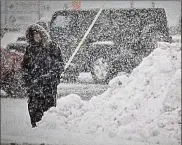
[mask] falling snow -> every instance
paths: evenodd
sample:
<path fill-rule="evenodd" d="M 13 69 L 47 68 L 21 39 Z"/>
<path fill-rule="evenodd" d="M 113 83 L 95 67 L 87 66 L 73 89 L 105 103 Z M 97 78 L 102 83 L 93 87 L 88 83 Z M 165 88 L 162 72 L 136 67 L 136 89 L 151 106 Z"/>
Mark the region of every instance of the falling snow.
<path fill-rule="evenodd" d="M 104 144 L 102 145 L 117 144 L 141 144 L 179 145 L 181 142 L 181 118 L 181 22 L 181 18 L 175 16 L 176 26 L 168 26 L 172 23 L 170 13 L 174 12 L 160 6 L 157 2 L 152 4 L 149 8 L 144 7 L 139 8 L 133 3 L 128 3 L 127 9 L 123 4 L 123 8 L 103 8 L 97 20 L 96 16 L 100 9 L 85 9 L 83 1 L 83 9 L 75 11 L 69 8 L 69 4 L 62 8 L 55 2 L 57 6 L 50 2 L 41 2 L 37 1 L 25 2 L 6 2 L 2 2 L 1 55 L 1 80 L 2 122 L 2 139 L 3 143 L 36 143 L 85 145 Z M 41 40 L 33 34 L 33 30 L 40 34 Z M 32 123 L 32 112 L 39 115 L 33 115 L 33 120 L 37 120 Z M 77 47 L 77 54 L 72 57 Z M 171 8 L 175 9 L 175 3 Z M 37 127 L 33 124 L 37 121 Z M 150 8 L 155 6 L 156 3 L 156 8 Z"/>

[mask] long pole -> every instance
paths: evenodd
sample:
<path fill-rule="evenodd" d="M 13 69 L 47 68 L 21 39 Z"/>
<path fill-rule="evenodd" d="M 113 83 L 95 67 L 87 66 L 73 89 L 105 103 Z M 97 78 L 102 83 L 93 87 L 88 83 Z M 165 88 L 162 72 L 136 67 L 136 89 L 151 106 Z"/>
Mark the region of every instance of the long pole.
<path fill-rule="evenodd" d="M 155 8 L 155 3 L 156 2 L 152 1 L 152 8 Z"/>
<path fill-rule="evenodd" d="M 8 27 L 8 21 L 7 23 L 8 16 L 7 3 L 7 1 L 5 1 L 5 29 L 9 28 Z"/>
<path fill-rule="evenodd" d="M 133 5 L 134 1 L 132 1 L 134 0 L 130 1 L 130 7 L 133 8 Z"/>
<path fill-rule="evenodd" d="M 41 17 L 41 13 L 40 15 L 41 11 L 40 13 L 40 7 L 41 3 L 40 5 L 40 0 L 38 0 L 38 6 L 37 4 L 38 8 L 38 19 L 39 21 Z"/>
<path fill-rule="evenodd" d="M 99 16 L 102 10 L 101 8 L 92 22 L 89 28 L 88 29 L 80 42 L 72 55 L 69 60 L 66 64 L 64 70 L 65 71 L 68 67 L 76 54 L 79 49 L 86 38 L 92 28 Z"/>

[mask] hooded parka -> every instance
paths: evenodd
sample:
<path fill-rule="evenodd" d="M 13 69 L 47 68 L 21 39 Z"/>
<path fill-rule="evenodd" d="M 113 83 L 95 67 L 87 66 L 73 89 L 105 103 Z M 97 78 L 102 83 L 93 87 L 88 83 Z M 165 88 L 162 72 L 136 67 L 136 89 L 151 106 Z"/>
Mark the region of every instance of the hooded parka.
<path fill-rule="evenodd" d="M 22 63 L 23 75 L 24 82 L 27 89 L 27 94 L 29 99 L 28 102 L 28 109 L 31 121 L 32 127 L 36 127 L 36 122 L 40 121 L 42 117 L 44 112 L 48 110 L 51 107 L 56 106 L 56 102 L 57 86 L 60 82 L 60 76 L 61 74 L 64 70 L 64 65 L 60 49 L 56 43 L 50 40 L 48 32 L 41 26 L 37 24 L 32 24 L 27 28 L 26 35 L 27 40 L 29 44 L 26 49 Z M 36 42 L 34 39 L 33 35 L 33 31 L 35 31 L 40 34 L 41 38 L 41 42 Z"/>

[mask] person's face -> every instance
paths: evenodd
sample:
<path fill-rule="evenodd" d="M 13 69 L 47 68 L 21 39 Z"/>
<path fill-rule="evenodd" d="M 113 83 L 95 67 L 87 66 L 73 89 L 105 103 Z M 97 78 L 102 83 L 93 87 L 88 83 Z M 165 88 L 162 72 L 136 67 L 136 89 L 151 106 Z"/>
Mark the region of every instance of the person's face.
<path fill-rule="evenodd" d="M 41 42 L 41 37 L 40 33 L 38 33 L 34 31 L 33 33 L 33 37 L 36 43 L 37 42 Z"/>

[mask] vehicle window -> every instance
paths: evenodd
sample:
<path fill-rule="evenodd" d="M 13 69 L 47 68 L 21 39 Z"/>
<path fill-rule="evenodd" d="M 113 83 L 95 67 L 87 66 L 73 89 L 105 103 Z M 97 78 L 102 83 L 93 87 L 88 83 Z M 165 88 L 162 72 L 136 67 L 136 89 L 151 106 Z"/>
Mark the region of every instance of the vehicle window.
<path fill-rule="evenodd" d="M 65 28 L 69 26 L 70 21 L 70 17 L 66 16 L 61 16 L 59 14 L 53 22 L 52 27 L 58 27 Z"/>

